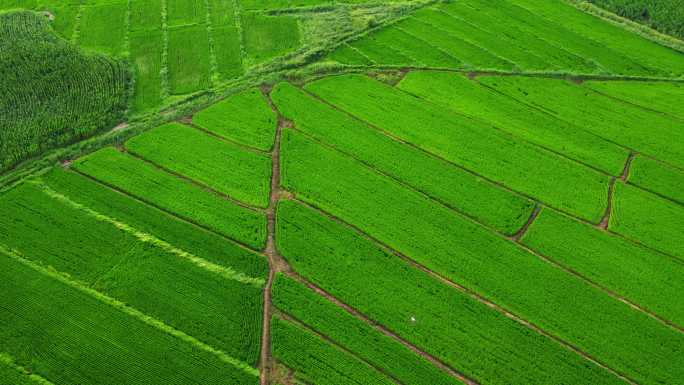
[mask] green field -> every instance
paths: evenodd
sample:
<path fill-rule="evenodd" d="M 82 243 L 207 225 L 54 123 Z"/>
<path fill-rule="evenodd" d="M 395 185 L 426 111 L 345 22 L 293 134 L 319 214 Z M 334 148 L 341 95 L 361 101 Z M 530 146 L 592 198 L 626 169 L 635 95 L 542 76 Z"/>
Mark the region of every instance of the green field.
<path fill-rule="evenodd" d="M 320 385 L 678 385 L 684 378 L 684 137 L 684 42 L 677 39 L 682 20 L 676 1 L 620 0 L 91 0 L 0 0 L 0 385 L 145 384 Z"/>

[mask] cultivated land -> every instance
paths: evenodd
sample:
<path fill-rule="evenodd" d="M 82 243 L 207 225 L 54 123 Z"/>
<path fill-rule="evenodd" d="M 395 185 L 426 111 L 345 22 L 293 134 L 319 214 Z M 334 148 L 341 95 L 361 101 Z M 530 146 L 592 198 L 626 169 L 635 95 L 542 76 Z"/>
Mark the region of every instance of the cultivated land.
<path fill-rule="evenodd" d="M 444 1 L 300 0 L 0 0 L 0 210 L 0 384 L 99 384 L 422 385 L 679 384 L 684 376 L 684 177 L 684 50 L 684 44 L 585 3 L 561 0 Z M 624 9 L 634 2 L 654 13 L 646 19 L 619 12 L 672 33 L 678 24 L 666 7 L 647 1 L 593 1 L 609 9 Z"/>

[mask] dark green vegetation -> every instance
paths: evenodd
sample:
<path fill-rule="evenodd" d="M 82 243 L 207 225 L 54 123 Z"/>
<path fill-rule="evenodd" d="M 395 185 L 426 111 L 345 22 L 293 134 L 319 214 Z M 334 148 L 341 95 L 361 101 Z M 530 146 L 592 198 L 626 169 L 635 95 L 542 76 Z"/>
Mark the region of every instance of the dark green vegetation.
<path fill-rule="evenodd" d="M 128 70 L 123 62 L 99 55 L 88 55 L 55 35 L 45 16 L 32 12 L 20 12 L 4 13 L 0 12 L 0 95 L 0 172 L 4 171 L 25 159 L 57 146 L 63 146 L 87 137 L 101 130 L 111 128 L 122 120 L 127 107 Z"/>
<path fill-rule="evenodd" d="M 588 0 L 592 3 L 624 17 L 649 26 L 663 33 L 669 34 L 684 40 L 684 5 L 681 0 Z"/>
<path fill-rule="evenodd" d="M 340 385 L 677 384 L 684 375 L 684 308 L 678 299 L 684 289 L 684 146 L 684 58 L 674 41 L 590 5 L 562 0 L 441 1 L 325 0 L 0 0 L 0 9 L 23 8 L 50 12 L 38 18 L 53 40 L 81 56 L 130 65 L 126 124 L 68 147 L 58 148 L 0 177 L 0 384 L 181 384 Z"/>

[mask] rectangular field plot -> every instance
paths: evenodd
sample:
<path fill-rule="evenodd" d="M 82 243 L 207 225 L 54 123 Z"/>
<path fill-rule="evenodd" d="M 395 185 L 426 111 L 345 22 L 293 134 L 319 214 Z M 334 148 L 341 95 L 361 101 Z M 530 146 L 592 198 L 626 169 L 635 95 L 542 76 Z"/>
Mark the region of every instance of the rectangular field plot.
<path fill-rule="evenodd" d="M 186 181 L 160 170 L 145 162 L 111 148 L 106 148 L 76 161 L 74 167 L 79 171 L 130 194 L 143 201 L 147 202 L 220 234 L 247 245 L 256 250 L 260 249 L 265 245 L 266 229 L 265 216 L 253 210 L 244 208 Z"/>
<path fill-rule="evenodd" d="M 9 234 L 0 237 L 0 244 L 33 261 L 67 274 L 75 280 L 133 307 L 226 353 L 236 359 L 255 365 L 258 356 L 261 325 L 263 279 L 249 279 L 224 264 L 214 264 L 192 254 L 192 250 L 184 250 L 71 200 L 67 197 L 41 186 L 22 186 L 7 194 L 2 202 L 3 221 L 15 223 Z M 50 245 L 61 239 L 60 247 L 50 251 Z"/>
<path fill-rule="evenodd" d="M 250 277 L 265 281 L 268 273 L 268 264 L 265 258 L 217 235 L 186 222 L 177 220 L 171 215 L 94 182 L 88 178 L 76 173 L 56 169 L 40 177 L 41 181 L 57 192 L 80 204 L 111 218 L 172 244 L 180 249 L 192 251 L 192 254 L 213 264 L 222 265 Z"/>
<path fill-rule="evenodd" d="M 242 23 L 244 47 L 247 55 L 248 65 L 258 64 L 293 51 L 300 46 L 300 33 L 297 19 L 289 16 L 268 16 L 255 13 L 242 13 Z"/>
<path fill-rule="evenodd" d="M 602 361 L 641 380 L 673 378 L 673 371 L 679 364 L 654 358 L 672 355 L 684 341 L 684 336 L 591 286 L 587 282 L 568 274 L 506 239 L 427 199 L 423 196 L 371 171 L 354 161 L 322 147 L 287 129 L 282 140 L 284 155 L 282 167 L 283 186 L 298 198 L 323 210 L 360 229 L 372 237 L 437 273 L 484 296 L 555 335 L 562 335 L 564 340 Z M 647 360 L 649 370 L 645 375 L 642 366 Z M 346 281 L 369 282 L 358 277 Z M 279 247 L 280 251 L 288 255 L 285 248 Z M 315 254 L 320 259 L 330 258 Z M 308 254 L 300 251 L 297 256 Z M 325 253 L 333 252 L 325 247 Z M 346 270 L 350 264 L 342 264 Z"/>
<path fill-rule="evenodd" d="M 234 144 L 220 140 L 191 127 L 175 123 L 168 123 L 128 140 L 125 145 L 128 150 L 167 169 L 199 182 L 233 198 L 253 206 L 267 207 L 270 191 L 271 157 L 246 150 Z"/>
<path fill-rule="evenodd" d="M 427 383 L 437 385 L 461 384 L 461 382 L 440 369 L 396 340 L 378 331 L 368 324 L 356 318 L 331 302 L 310 290 L 301 283 L 282 275 L 278 275 L 274 281 L 273 292 L 274 305 L 289 315 L 329 338 L 337 344 L 367 362 L 406 385 L 422 385 Z"/>
<path fill-rule="evenodd" d="M 127 4 L 124 2 L 102 5 L 84 6 L 82 10 L 78 43 L 81 46 L 87 49 L 115 56 L 122 56 L 125 50 L 126 20 Z"/>
<path fill-rule="evenodd" d="M 491 90 L 476 81 L 459 74 L 429 71 L 422 72 L 412 71 L 399 83 L 398 88 L 452 111 L 486 121 L 504 131 L 554 151 L 567 157 L 590 165 L 612 175 L 620 175 L 629 154 L 628 150 L 568 122 Z"/>
<path fill-rule="evenodd" d="M 671 299 L 678 297 L 684 290 L 684 282 L 679 277 L 684 276 L 684 266 L 671 258 L 632 243 L 626 240 L 577 221 L 548 209 L 543 209 L 522 240 L 525 245 L 637 304 L 680 326 L 684 326 L 684 307 Z"/>
<path fill-rule="evenodd" d="M 498 385 L 517 383 L 535 384 L 560 383 L 582 383 L 619 384 L 620 380 L 549 339 L 533 332 L 463 293 L 437 281 L 393 255 L 389 254 L 348 229 L 298 204 L 285 201 L 278 205 L 278 249 L 298 273 L 371 319 L 383 325 L 406 340 L 477 382 Z M 534 355 L 535 362 L 528 360 L 529 355 Z"/>
<path fill-rule="evenodd" d="M 172 0 L 166 1 L 167 7 L 167 22 L 170 27 L 203 23 L 207 22 L 207 10 L 205 4 L 205 0 Z"/>
<path fill-rule="evenodd" d="M 231 25 L 235 28 L 236 24 L 235 5 L 239 3 L 232 0 L 209 0 L 208 3 L 209 6 L 210 20 L 214 27 Z"/>
<path fill-rule="evenodd" d="M 611 81 L 591 81 L 583 83 L 585 86 L 606 95 L 653 110 L 680 118 L 684 120 L 684 84 L 680 83 L 662 82 Z"/>
<path fill-rule="evenodd" d="M 680 167 L 684 167 L 684 121 L 640 108 L 640 107 L 604 96 L 567 81 L 556 79 L 546 79 L 514 76 L 508 77 L 483 76 L 478 78 L 479 82 L 535 108 L 540 108 L 562 120 L 574 124 L 599 137 Z"/>
<path fill-rule="evenodd" d="M 318 336 L 291 322 L 274 317 L 271 321 L 272 329 L 272 355 L 283 364 L 294 370 L 296 377 L 308 383 L 327 385 L 345 384 L 347 383 L 388 385 L 395 384 L 390 379 L 357 358 L 341 350 Z"/>
<path fill-rule="evenodd" d="M 193 25 L 173 28 L 169 29 L 168 58 L 169 85 L 171 94 L 177 95 L 195 92 L 211 86 L 211 78 L 210 49 L 208 33 L 205 25 Z"/>
<path fill-rule="evenodd" d="M 196 125 L 217 135 L 239 143 L 265 151 L 270 150 L 274 142 L 277 120 L 276 114 L 271 108 L 259 89 L 252 89 L 232 96 L 209 107 L 195 114 L 192 121 Z"/>
<path fill-rule="evenodd" d="M 673 167 L 653 159 L 642 156 L 636 156 L 631 165 L 628 178 L 629 183 L 684 205 L 684 170 Z"/>
<path fill-rule="evenodd" d="M 134 67 L 135 75 L 135 79 L 133 101 L 133 111 L 140 112 L 151 109 L 160 105 L 162 101 L 161 76 L 163 49 L 163 38 L 161 30 L 147 30 L 143 31 L 132 32 L 129 36 L 130 52 L 130 59 Z"/>
<path fill-rule="evenodd" d="M 654 249 L 667 253 L 684 261 L 684 206 L 662 198 L 656 195 L 627 184 L 617 183 L 615 187 L 613 202 L 613 212 L 610 219 L 609 229 Z"/>
<path fill-rule="evenodd" d="M 77 289 L 46 269 L 37 270 L 4 253 L 0 253 L 0 290 L 4 293 L 1 306 L 8 311 L 0 311 L 0 349 L 13 357 L 16 363 L 54 383 L 121 384 L 154 383 L 176 384 L 201 383 L 228 384 L 258 384 L 258 378 L 224 361 L 218 356 L 198 347 L 189 341 L 175 337 L 163 330 L 124 311 L 118 306 L 112 306 L 111 301 L 85 289 Z"/>
<path fill-rule="evenodd" d="M 533 203 L 527 199 L 504 190 L 498 186 L 446 162 L 430 156 L 411 146 L 395 141 L 372 128 L 324 104 L 287 83 L 282 83 L 275 87 L 271 94 L 273 100 L 281 114 L 294 122 L 295 128 L 317 140 L 327 144 L 404 183 L 428 195 L 505 234 L 512 234 L 522 227 L 532 211 Z"/>
<path fill-rule="evenodd" d="M 501 131 L 486 122 L 451 112 L 384 84 L 359 75 L 346 75 L 326 78 L 306 85 L 306 89 L 325 99 L 339 108 L 352 114 L 386 132 L 427 152 L 552 206 L 593 222 L 599 221 L 605 209 L 609 178 L 594 170 Z M 573 186 L 584 186 L 580 190 Z M 548 183 L 551 179 L 556 183 Z"/>
<path fill-rule="evenodd" d="M 130 0 L 130 31 L 149 30 L 161 30 L 162 26 L 162 0 Z"/>
<path fill-rule="evenodd" d="M 241 76 L 244 72 L 242 64 L 242 54 L 240 38 L 237 28 L 233 25 L 215 26 L 212 30 L 212 36 L 218 71 L 222 80 L 229 80 Z"/>

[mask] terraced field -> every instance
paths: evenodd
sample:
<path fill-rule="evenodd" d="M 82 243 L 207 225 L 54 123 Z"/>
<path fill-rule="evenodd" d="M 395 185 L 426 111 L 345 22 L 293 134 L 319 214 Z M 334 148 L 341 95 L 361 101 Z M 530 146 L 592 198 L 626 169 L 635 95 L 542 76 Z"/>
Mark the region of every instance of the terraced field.
<path fill-rule="evenodd" d="M 35 156 L 0 177 L 0 384 L 229 384 L 294 385 L 389 384 L 416 385 L 601 384 L 678 385 L 684 378 L 684 79 L 684 54 L 654 35 L 643 35 L 561 0 L 444 1 L 208 0 L 0 0 L 0 10 L 22 8 L 50 13 L 0 11 L 0 18 L 16 18 L 13 25 L 39 26 L 50 44 L 74 57 L 131 67 L 123 116 L 120 109 L 102 112 L 108 99 L 32 111 L 11 67 L 0 64 L 0 109 L 23 108 L 10 118 L 0 117 L 0 148 L 17 148 L 10 164 Z M 107 124 L 75 138 L 51 142 L 53 153 L 22 145 L 76 130 L 79 107 L 110 119 Z M 59 126 L 40 125 L 64 114 Z M 98 71 L 102 89 L 115 90 Z M 18 121 L 30 128 L 23 137 L 20 133 Z M 62 145 L 94 135 L 67 148 Z"/>

